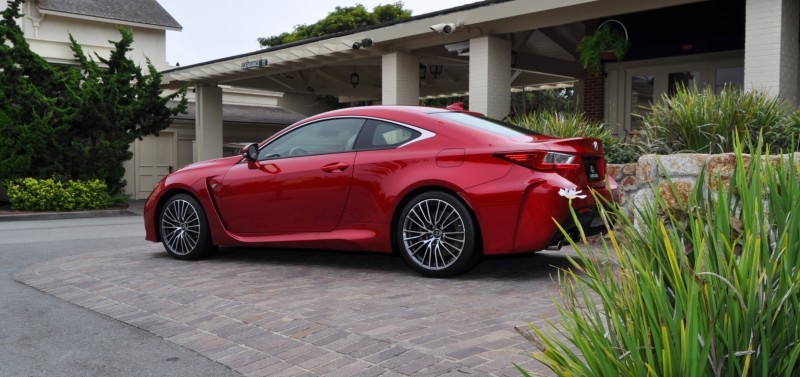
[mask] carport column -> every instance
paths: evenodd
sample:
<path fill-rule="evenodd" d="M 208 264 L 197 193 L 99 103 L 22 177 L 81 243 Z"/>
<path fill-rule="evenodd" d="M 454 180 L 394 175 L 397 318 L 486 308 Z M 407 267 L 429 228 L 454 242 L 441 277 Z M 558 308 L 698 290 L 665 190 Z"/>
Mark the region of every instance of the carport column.
<path fill-rule="evenodd" d="M 398 51 L 382 55 L 382 105 L 419 105 L 419 63 L 416 57 L 410 53 Z"/>
<path fill-rule="evenodd" d="M 800 99 L 798 93 L 800 84 L 798 68 L 800 23 L 800 1 L 794 0 L 746 0 L 745 60 L 745 74 L 744 78 L 746 88 L 766 91 L 773 95 L 777 95 L 792 104 L 797 105 Z"/>
<path fill-rule="evenodd" d="M 196 89 L 196 121 L 195 125 L 196 139 L 195 147 L 197 161 L 200 161 L 222 157 L 223 149 L 223 129 L 222 106 L 222 89 L 214 85 L 197 84 Z"/>
<path fill-rule="evenodd" d="M 470 40 L 469 83 L 469 110 L 479 112 L 496 119 L 501 119 L 509 113 L 511 101 L 510 85 L 511 81 L 511 42 L 494 36 L 480 36 Z"/>

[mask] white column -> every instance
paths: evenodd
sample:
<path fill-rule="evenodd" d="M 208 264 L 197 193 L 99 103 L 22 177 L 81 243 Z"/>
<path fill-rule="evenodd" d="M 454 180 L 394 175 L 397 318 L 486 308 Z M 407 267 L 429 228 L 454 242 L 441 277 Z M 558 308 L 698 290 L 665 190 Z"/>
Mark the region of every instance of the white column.
<path fill-rule="evenodd" d="M 748 89 L 762 90 L 781 97 L 792 104 L 798 104 L 798 96 L 799 86 L 798 73 L 799 43 L 798 39 L 800 20 L 800 2 L 796 0 L 746 0 L 745 61 L 745 84 Z"/>
<path fill-rule="evenodd" d="M 382 56 L 382 105 L 419 105 L 419 63 L 416 57 L 410 53 L 398 51 L 386 54 Z"/>
<path fill-rule="evenodd" d="M 502 119 L 510 112 L 511 96 L 510 90 L 511 80 L 511 42 L 494 36 L 483 36 L 470 39 L 469 84 L 469 110 L 482 113 L 491 118 Z"/>
<path fill-rule="evenodd" d="M 195 145 L 197 160 L 200 161 L 222 157 L 223 149 L 223 129 L 222 106 L 222 89 L 216 86 L 210 86 L 199 83 L 196 87 L 196 119 L 195 123 L 196 139 Z"/>

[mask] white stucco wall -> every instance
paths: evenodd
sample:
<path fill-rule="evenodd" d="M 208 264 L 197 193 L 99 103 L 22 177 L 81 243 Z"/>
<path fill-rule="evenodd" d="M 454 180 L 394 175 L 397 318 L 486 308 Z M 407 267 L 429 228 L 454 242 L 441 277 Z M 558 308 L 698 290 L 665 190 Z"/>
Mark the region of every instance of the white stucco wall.
<path fill-rule="evenodd" d="M 19 21 L 32 50 L 49 61 L 59 63 L 69 63 L 74 61 L 72 52 L 69 48 L 69 38 L 70 34 L 80 43 L 87 55 L 92 55 L 96 53 L 105 58 L 113 48 L 109 41 L 120 41 L 119 26 L 111 20 L 105 22 L 53 15 L 46 15 L 39 13 L 33 2 L 23 4 L 23 17 Z M 146 67 L 146 58 L 150 59 L 153 65 L 159 70 L 168 68 L 166 60 L 166 30 L 127 26 L 121 26 L 132 31 L 134 36 L 133 50 L 129 55 L 133 61 L 144 68 Z M 7 7 L 5 2 L 0 9 Z"/>

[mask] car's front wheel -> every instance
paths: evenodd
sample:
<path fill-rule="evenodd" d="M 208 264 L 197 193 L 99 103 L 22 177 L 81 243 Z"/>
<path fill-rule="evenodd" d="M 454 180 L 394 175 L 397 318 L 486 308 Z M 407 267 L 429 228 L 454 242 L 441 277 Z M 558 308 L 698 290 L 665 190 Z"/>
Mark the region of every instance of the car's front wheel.
<path fill-rule="evenodd" d="M 433 191 L 420 194 L 406 204 L 397 222 L 396 235 L 397 246 L 401 255 L 409 266 L 424 276 L 442 278 L 464 273 L 476 265 L 481 253 L 476 241 L 476 227 L 472 217 L 465 205 L 451 194 Z"/>
<path fill-rule="evenodd" d="M 179 194 L 170 198 L 164 205 L 159 215 L 158 225 L 162 242 L 167 252 L 172 256 L 178 259 L 193 260 L 206 258 L 217 249 L 212 244 L 206 217 L 200 204 L 191 196 L 184 194 Z"/>

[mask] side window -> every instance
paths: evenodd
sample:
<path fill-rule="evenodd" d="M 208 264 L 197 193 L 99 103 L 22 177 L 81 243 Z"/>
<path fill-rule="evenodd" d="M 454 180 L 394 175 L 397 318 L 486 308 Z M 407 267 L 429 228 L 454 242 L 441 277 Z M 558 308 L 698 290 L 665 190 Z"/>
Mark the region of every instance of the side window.
<path fill-rule="evenodd" d="M 360 138 L 357 145 L 358 149 L 384 149 L 397 147 L 410 141 L 420 136 L 420 132 L 391 123 L 374 120 L 367 121 L 366 130 Z"/>
<path fill-rule="evenodd" d="M 365 120 L 356 118 L 342 118 L 318 121 L 298 128 L 282 136 L 263 147 L 259 153 L 259 160 L 297 156 L 339 153 L 353 150 L 356 139 Z"/>

